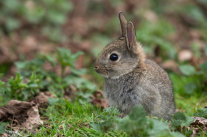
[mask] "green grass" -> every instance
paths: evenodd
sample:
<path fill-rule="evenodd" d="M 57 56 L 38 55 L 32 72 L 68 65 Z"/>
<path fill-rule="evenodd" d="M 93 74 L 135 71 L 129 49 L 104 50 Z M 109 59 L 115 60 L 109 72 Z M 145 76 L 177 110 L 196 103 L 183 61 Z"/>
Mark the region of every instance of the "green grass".
<path fill-rule="evenodd" d="M 198 76 L 198 75 L 185 76 L 181 74 L 180 75 L 173 73 L 170 74 L 170 75 L 173 85 L 175 96 L 176 105 L 178 110 L 184 112 L 189 115 L 192 116 L 198 109 L 203 108 L 207 105 L 206 103 L 207 97 L 207 92 L 206 88 L 204 84 L 203 78 Z"/>
<path fill-rule="evenodd" d="M 42 111 L 43 117 L 47 117 L 47 119 L 46 124 L 41 126 L 36 135 L 32 134 L 28 134 L 28 135 L 40 137 L 45 135 L 50 136 L 64 135 L 65 136 L 90 136 L 94 137 L 99 136 L 127 136 L 127 134 L 120 130 L 114 131 L 113 130 L 103 133 L 102 131 L 96 130 L 92 128 L 92 124 L 98 121 L 100 121 L 99 116 L 104 114 L 104 113 L 100 108 L 96 108 L 96 107 L 89 103 L 81 104 L 77 101 L 73 102 L 73 103 L 66 100 L 62 98 L 60 98 L 57 102 L 51 105 L 47 108 L 45 112 L 43 112 Z"/>
<path fill-rule="evenodd" d="M 55 136 L 59 135 L 70 136 L 90 136 L 94 137 L 99 136 L 106 136 L 104 137 L 113 136 L 121 136 L 126 137 L 130 135 L 128 134 L 122 130 L 115 130 L 115 127 L 109 130 L 104 131 L 96 128 L 94 128 L 94 123 L 104 122 L 103 121 L 107 118 L 113 116 L 118 118 L 118 114 L 114 114 L 109 111 L 108 114 L 106 111 L 102 111 L 101 109 L 96 107 L 89 103 L 82 104 L 81 105 L 77 99 L 75 102 L 70 102 L 67 100 L 59 97 L 58 101 L 52 104 L 45 110 L 41 112 L 42 116 L 42 117 L 47 119 L 43 125 L 37 130 L 36 134 L 31 133 L 33 134 L 28 133 L 23 135 L 30 136 L 34 136 L 38 137 L 45 136 Z M 193 115 L 202 105 L 207 97 L 206 95 L 202 98 L 198 98 L 194 97 L 188 98 L 187 99 L 176 94 L 176 102 L 177 106 L 181 111 L 185 111 L 185 113 L 189 115 Z M 203 135 L 207 135 L 207 132 L 204 132 Z M 108 120 L 107 122 L 104 124 L 107 124 Z M 142 126 L 144 125 L 139 125 Z M 167 133 L 166 136 L 168 135 Z"/>

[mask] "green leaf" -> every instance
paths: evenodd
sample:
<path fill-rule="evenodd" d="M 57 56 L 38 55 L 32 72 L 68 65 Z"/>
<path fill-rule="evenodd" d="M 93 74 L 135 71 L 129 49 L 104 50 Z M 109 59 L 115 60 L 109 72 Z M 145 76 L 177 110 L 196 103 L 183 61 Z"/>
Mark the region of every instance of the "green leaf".
<path fill-rule="evenodd" d="M 65 81 L 67 85 L 74 85 L 79 89 L 83 90 L 87 90 L 90 91 L 90 92 L 95 90 L 96 89 L 96 85 L 93 83 L 92 83 L 89 81 L 85 79 L 73 76 L 69 76 L 65 78 L 64 81 Z"/>
<path fill-rule="evenodd" d="M 206 45 L 204 50 L 205 54 L 206 56 L 207 54 L 207 45 Z"/>
<path fill-rule="evenodd" d="M 113 107 L 110 106 L 110 107 L 105 108 L 103 112 L 107 117 L 107 115 L 111 115 L 118 116 L 120 114 L 117 108 Z"/>
<path fill-rule="evenodd" d="M 181 72 L 185 75 L 191 75 L 195 74 L 196 71 L 194 67 L 190 65 L 182 65 L 179 67 Z"/>
<path fill-rule="evenodd" d="M 52 105 L 54 105 L 57 101 L 58 103 L 58 99 L 56 98 L 49 98 L 48 101 L 49 104 Z"/>
<path fill-rule="evenodd" d="M 33 8 L 28 9 L 27 7 L 26 11 L 28 12 L 24 12 L 25 15 L 27 19 L 30 23 L 38 24 L 39 23 L 43 20 L 44 16 L 46 13 L 46 11 L 43 6 L 39 6 L 39 4 L 37 7 L 37 5 Z"/>
<path fill-rule="evenodd" d="M 58 10 L 52 9 L 48 11 L 47 16 L 48 20 L 53 23 L 59 25 L 63 24 L 66 20 L 66 16 L 63 14 L 61 14 L 63 13 Z"/>
<path fill-rule="evenodd" d="M 84 104 L 91 101 L 91 97 L 92 93 L 90 92 L 77 92 L 76 95 L 78 99 L 78 101 L 81 103 L 79 104 Z"/>
<path fill-rule="evenodd" d="M 117 124 L 119 130 L 120 129 L 130 134 L 130 135 L 137 136 L 137 135 L 142 136 L 146 136 L 148 135 L 148 131 L 147 130 L 152 127 L 152 123 L 151 121 L 147 119 L 145 110 L 144 109 L 142 106 L 135 106 L 132 110 L 130 114 L 122 119 L 121 118 Z"/>
<path fill-rule="evenodd" d="M 21 3 L 21 2 L 11 0 L 7 0 L 3 2 L 4 6 L 8 9 L 10 9 L 8 10 L 14 12 L 20 7 Z"/>
<path fill-rule="evenodd" d="M 171 123 L 173 127 L 188 126 L 193 122 L 193 118 L 188 116 L 181 112 L 176 112 L 171 122 Z"/>
<path fill-rule="evenodd" d="M 6 26 L 9 31 L 11 31 L 20 27 L 21 24 L 20 23 L 17 19 L 13 18 L 7 18 L 6 22 Z"/>
<path fill-rule="evenodd" d="M 202 63 L 204 64 L 200 64 L 200 67 L 203 72 L 207 73 L 207 62 Z"/>
<path fill-rule="evenodd" d="M 132 110 L 130 114 L 129 113 L 129 118 L 133 120 L 138 120 L 144 118 L 146 116 L 146 112 L 143 107 L 139 105 L 140 106 L 135 106 Z"/>
<path fill-rule="evenodd" d="M 203 117 L 207 119 L 207 108 L 202 108 L 198 110 L 194 115 L 194 116 Z"/>
<path fill-rule="evenodd" d="M 8 124 L 9 123 L 1 122 L 0 123 L 0 134 L 1 134 L 5 133 L 5 129 Z"/>
<path fill-rule="evenodd" d="M 188 84 L 184 85 L 184 89 L 186 93 L 190 95 L 191 94 L 194 92 L 197 87 L 195 83 L 186 83 Z"/>
<path fill-rule="evenodd" d="M 49 55 L 45 55 L 44 58 L 50 63 L 54 66 L 56 65 L 55 59 L 51 56 Z"/>
<path fill-rule="evenodd" d="M 186 137 L 184 135 L 178 132 L 171 132 L 171 136 L 174 137 Z"/>
<path fill-rule="evenodd" d="M 80 76 L 86 74 L 87 70 L 86 69 L 82 69 L 70 68 L 70 71 L 74 74 Z"/>
<path fill-rule="evenodd" d="M 42 31 L 43 35 L 47 36 L 51 41 L 58 42 L 62 42 L 66 40 L 66 37 L 62 32 L 59 25 L 57 25 L 53 27 L 49 26 L 44 26 L 42 29 Z"/>
<path fill-rule="evenodd" d="M 170 130 L 169 129 L 168 124 L 156 119 L 151 119 L 153 123 L 153 128 L 151 129 L 149 129 L 149 135 L 153 137 L 154 136 L 158 136 L 169 135 L 170 134 Z"/>

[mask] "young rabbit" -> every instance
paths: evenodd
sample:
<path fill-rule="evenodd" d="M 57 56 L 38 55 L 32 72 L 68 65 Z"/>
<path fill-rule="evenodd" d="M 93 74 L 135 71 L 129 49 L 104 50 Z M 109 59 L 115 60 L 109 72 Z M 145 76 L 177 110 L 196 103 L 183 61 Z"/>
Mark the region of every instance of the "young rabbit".
<path fill-rule="evenodd" d="M 136 36 L 133 24 L 132 22 L 128 22 L 121 11 L 119 14 L 120 25 L 121 23 L 122 36 L 116 40 L 107 45 L 100 54 L 97 59 L 95 65 L 95 70 L 103 76 L 105 80 L 104 89 L 104 95 L 108 100 L 110 105 L 116 107 L 125 115 L 127 115 L 135 105 L 142 105 L 148 114 L 169 120 L 175 112 L 175 105 L 172 84 L 169 78 L 167 73 L 158 65 L 152 60 L 146 59 L 141 44 L 136 41 Z"/>

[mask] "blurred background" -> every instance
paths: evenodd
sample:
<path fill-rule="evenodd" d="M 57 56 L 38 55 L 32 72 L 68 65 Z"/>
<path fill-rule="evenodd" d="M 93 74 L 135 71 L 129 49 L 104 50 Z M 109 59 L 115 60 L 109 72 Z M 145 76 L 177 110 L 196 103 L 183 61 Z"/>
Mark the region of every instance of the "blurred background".
<path fill-rule="evenodd" d="M 155 60 L 160 65 L 168 71 L 173 82 L 176 95 L 178 106 L 187 108 L 191 105 L 207 105 L 205 102 L 207 90 L 207 1 L 205 0 L 118 0 L 114 1 L 108 0 L 0 0 L 0 67 L 1 79 L 6 80 L 9 76 L 14 75 L 16 68 L 14 62 L 24 60 L 31 60 L 39 54 L 44 54 L 53 53 L 57 47 L 64 47 L 68 49 L 73 53 L 81 50 L 84 54 L 79 57 L 76 63 L 78 68 L 88 68 L 87 79 L 95 82 L 101 89 L 103 82 L 102 78 L 97 75 L 93 69 L 93 64 L 96 57 L 101 50 L 110 42 L 121 35 L 119 21 L 117 16 L 120 11 L 124 12 L 127 19 L 133 22 L 136 28 L 137 40 L 142 43 L 148 58 Z M 190 99 L 189 104 L 186 99 L 185 104 L 178 101 L 183 99 L 183 96 Z M 196 98 L 192 100 L 192 94 Z M 199 99 L 202 95 L 203 99 Z"/>

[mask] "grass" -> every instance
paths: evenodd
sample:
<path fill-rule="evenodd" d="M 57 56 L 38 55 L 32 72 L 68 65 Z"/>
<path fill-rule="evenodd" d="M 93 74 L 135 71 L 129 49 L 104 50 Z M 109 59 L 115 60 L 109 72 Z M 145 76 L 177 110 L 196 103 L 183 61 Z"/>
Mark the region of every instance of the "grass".
<path fill-rule="evenodd" d="M 102 136 L 106 137 L 113 136 L 121 136 L 125 137 L 130 136 L 128 133 L 114 127 L 105 130 L 101 129 L 94 123 L 105 123 L 101 126 L 106 127 L 110 127 L 112 123 L 108 121 L 112 120 L 113 122 L 113 118 L 118 118 L 119 113 L 118 112 L 105 109 L 106 110 L 102 110 L 96 107 L 90 103 L 86 101 L 83 105 L 77 98 L 74 102 L 70 102 L 63 98 L 58 98 L 57 100 L 51 101 L 49 107 L 46 109 L 41 111 L 42 118 L 46 119 L 44 124 L 39 128 L 35 134 L 31 133 L 24 133 L 25 136 L 33 136 L 37 137 L 46 136 L 84 136 L 88 137 L 89 136 L 93 137 Z M 205 105 L 205 101 L 207 98 L 206 93 L 201 96 L 185 96 L 180 95 L 180 91 L 175 90 L 175 96 L 176 104 L 178 109 L 191 117 L 197 111 Z M 180 81 L 173 81 L 175 89 L 176 83 L 182 82 L 181 78 Z M 203 131 L 200 136 L 207 135 L 207 132 Z M 191 132 L 187 131 L 182 133 L 184 133 L 188 136 Z M 163 136 L 167 136 L 170 134 L 166 133 L 167 134 Z M 175 137 L 177 134 L 175 131 Z M 174 136 L 174 132 L 173 134 L 172 136 Z"/>
<path fill-rule="evenodd" d="M 40 113 L 42 113 L 42 117 L 46 118 L 45 124 L 40 127 L 36 133 L 36 134 L 31 133 L 25 134 L 23 135 L 30 136 L 34 136 L 39 137 L 47 135 L 48 136 L 55 136 L 59 135 L 64 136 L 92 136 L 90 137 L 103 136 L 107 137 L 110 136 L 121 136 L 125 137 L 129 136 L 127 133 L 121 130 L 115 130 L 115 128 L 104 132 L 102 130 L 94 128 L 92 124 L 103 121 L 104 120 L 99 118 L 103 116 L 105 117 L 109 117 L 114 114 L 108 113 L 107 113 L 89 103 L 81 104 L 77 101 L 73 102 L 69 102 L 68 100 L 61 98 L 59 98 L 58 101 L 52 104 L 45 110 Z M 176 94 L 176 102 L 178 109 L 179 109 L 189 115 L 193 115 L 196 111 L 203 106 L 205 102 L 204 102 L 207 97 L 206 95 L 202 98 L 191 97 L 187 99 Z M 207 132 L 203 132 L 206 136 Z M 118 117 L 118 114 L 114 116 Z"/>
<path fill-rule="evenodd" d="M 28 134 L 28 136 L 33 136 L 40 137 L 45 135 L 50 136 L 64 135 L 65 136 L 90 136 L 94 137 L 99 136 L 123 136 L 123 135 L 127 136 L 127 134 L 120 130 L 116 131 L 114 130 L 103 133 L 103 132 L 96 130 L 92 128 L 92 124 L 98 121 L 100 121 L 99 116 L 104 114 L 102 113 L 104 113 L 101 109 L 96 107 L 89 103 L 83 104 L 81 104 L 77 101 L 73 102 L 73 103 L 66 100 L 62 98 L 60 98 L 57 102 L 48 107 L 45 112 L 42 112 L 43 116 L 43 117 L 47 117 L 46 125 L 43 125 L 38 131 L 36 135 L 32 134 Z"/>
<path fill-rule="evenodd" d="M 203 108 L 207 105 L 206 103 L 207 97 L 207 93 L 205 87 L 204 89 L 201 81 L 203 81 L 198 77 L 193 75 L 191 76 L 184 76 L 173 73 L 170 75 L 173 85 L 174 90 L 175 98 L 177 109 L 191 116 L 193 116 L 193 115 L 198 109 Z M 195 88 L 192 88 L 191 85 L 194 85 L 195 83 Z M 184 87 L 190 87 L 189 89 L 187 88 L 187 89 Z"/>

